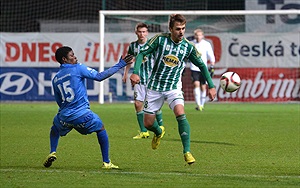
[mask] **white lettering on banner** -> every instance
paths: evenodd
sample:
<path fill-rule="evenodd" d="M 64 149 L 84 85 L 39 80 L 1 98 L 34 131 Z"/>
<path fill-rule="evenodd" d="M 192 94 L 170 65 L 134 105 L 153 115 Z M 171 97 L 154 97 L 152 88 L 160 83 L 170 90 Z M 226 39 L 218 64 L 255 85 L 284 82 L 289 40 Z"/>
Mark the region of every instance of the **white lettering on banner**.
<path fill-rule="evenodd" d="M 52 73 L 51 78 L 51 80 L 46 80 L 45 77 L 45 73 L 41 72 L 38 75 L 38 95 L 41 95 L 39 96 L 45 95 L 45 89 L 48 88 L 46 87 L 51 88 L 51 95 L 54 95 L 54 92 L 52 86 L 52 80 L 54 77 L 56 73 Z M 111 79 L 116 81 L 116 92 L 118 96 L 122 96 L 123 95 L 122 76 L 123 78 L 122 74 L 117 72 L 115 74 L 108 78 L 108 80 L 104 81 L 105 95 L 108 95 L 109 91 L 109 80 L 111 80 Z M 87 94 L 90 96 L 95 96 L 99 94 L 99 82 L 94 81 L 93 84 L 93 89 L 87 89 Z M 25 92 L 16 92 L 15 95 L 20 95 L 24 93 Z M 20 84 L 18 81 L 18 85 L 23 87 L 24 84 Z M 6 74 L 2 74 L 0 78 L 8 75 L 6 75 Z M 11 85 L 11 84 L 15 85 L 15 83 L 5 84 L 7 85 Z M 22 78 L 22 83 L 27 80 L 23 79 Z M 23 74 L 24 76 L 22 77 L 26 76 L 29 77 L 27 75 Z M 1 88 L 2 91 L 2 89 L 4 90 L 6 88 Z M 16 73 L 13 75 L 17 75 Z M 19 73 L 17 74 L 21 74 L 23 73 Z M 28 90 L 30 89 L 26 89 L 26 91 Z M 3 93 L 5 92 L 0 91 Z M 32 87 L 31 85 L 31 87 L 30 90 Z"/>
<path fill-rule="evenodd" d="M 278 75 L 278 79 L 269 79 L 267 80 L 263 79 L 263 71 L 259 71 L 256 76 L 254 80 L 248 80 L 242 79 L 241 83 L 242 83 L 240 88 L 239 88 L 237 92 L 231 93 L 225 92 L 221 89 L 218 87 L 218 99 L 235 98 L 245 99 L 249 98 L 256 99 L 260 97 L 267 99 L 274 98 L 272 99 L 281 98 L 291 98 L 295 99 L 300 97 L 300 79 L 292 80 L 294 79 L 282 79 L 284 78 L 284 74 L 282 74 L 282 73 Z M 213 81 L 219 82 L 219 80 L 215 80 Z M 219 83 L 216 84 L 219 85 Z"/>
<path fill-rule="evenodd" d="M 56 73 L 52 73 L 51 78 L 51 80 L 45 80 L 45 73 L 41 72 L 38 75 L 38 95 L 45 95 L 45 87 L 49 87 L 51 90 L 51 95 L 54 95 L 54 91 L 52 87 L 52 79 L 54 78 L 55 74 Z"/>
<path fill-rule="evenodd" d="M 233 93 L 225 93 L 219 86 L 219 79 L 213 79 L 218 91 L 218 100 L 221 101 L 225 99 L 240 101 L 286 101 L 290 100 L 295 101 L 299 100 L 300 96 L 300 80 L 297 70 L 289 69 L 270 69 L 266 68 L 263 72 L 253 67 L 253 69 L 235 69 L 240 75 L 242 79 L 242 84 L 238 91 Z M 6 95 L 11 95 L 16 96 L 30 93 L 36 83 L 38 90 L 36 95 L 40 97 L 46 94 L 46 88 L 48 92 L 51 87 L 51 94 L 53 97 L 53 90 L 51 86 L 51 79 L 54 79 L 55 72 L 51 72 L 51 78 L 47 79 L 44 72 L 39 72 L 38 75 L 37 82 L 33 82 L 32 78 L 23 73 L 15 72 L 7 72 L 0 75 L 1 82 L 0 87 L 0 93 Z M 113 92 L 116 92 L 116 97 L 120 97 L 124 96 L 128 97 L 132 97 L 133 92 L 129 81 L 124 92 L 122 80 L 122 73 L 118 72 L 116 74 L 104 81 L 105 96 L 111 91 L 109 87 L 110 80 L 116 82 Z M 99 93 L 99 82 L 93 81 L 93 88 L 87 90 L 89 96 L 97 96 Z M 216 72 L 219 76 L 220 71 L 217 68 Z M 228 70 L 220 69 L 223 72 Z M 12 77 L 15 77 L 12 82 L 11 79 Z"/>

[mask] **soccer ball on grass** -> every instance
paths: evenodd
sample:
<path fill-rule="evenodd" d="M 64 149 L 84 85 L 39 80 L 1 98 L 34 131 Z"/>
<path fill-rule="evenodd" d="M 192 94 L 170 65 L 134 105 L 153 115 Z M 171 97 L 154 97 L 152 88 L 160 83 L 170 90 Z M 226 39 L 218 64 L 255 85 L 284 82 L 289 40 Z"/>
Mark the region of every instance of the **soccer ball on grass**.
<path fill-rule="evenodd" d="M 223 90 L 227 92 L 233 92 L 237 90 L 240 86 L 241 84 L 241 80 L 239 76 L 236 72 L 226 72 L 223 74 L 222 75 L 220 79 L 220 85 Z"/>

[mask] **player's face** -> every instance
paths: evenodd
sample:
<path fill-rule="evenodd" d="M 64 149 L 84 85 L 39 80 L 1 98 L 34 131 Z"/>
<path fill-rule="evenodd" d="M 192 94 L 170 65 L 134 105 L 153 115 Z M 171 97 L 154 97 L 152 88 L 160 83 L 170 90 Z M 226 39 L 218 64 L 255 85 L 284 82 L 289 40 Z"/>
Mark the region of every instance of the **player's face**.
<path fill-rule="evenodd" d="M 145 43 L 147 40 L 148 33 L 148 29 L 145 27 L 141 27 L 137 28 L 136 32 L 135 32 L 138 38 L 138 41 L 141 43 Z"/>
<path fill-rule="evenodd" d="M 203 38 L 204 36 L 202 32 L 199 32 L 195 33 L 194 37 L 197 42 L 200 42 Z"/>
<path fill-rule="evenodd" d="M 63 57 L 64 62 L 68 64 L 77 64 L 77 60 L 78 61 L 76 56 L 75 56 L 73 51 L 70 51 L 67 56 L 67 58 Z"/>
<path fill-rule="evenodd" d="M 181 41 L 182 41 L 183 38 L 185 33 L 185 24 L 183 24 L 179 22 L 174 22 L 174 25 L 171 29 L 170 27 L 171 36 L 172 40 L 177 43 Z"/>

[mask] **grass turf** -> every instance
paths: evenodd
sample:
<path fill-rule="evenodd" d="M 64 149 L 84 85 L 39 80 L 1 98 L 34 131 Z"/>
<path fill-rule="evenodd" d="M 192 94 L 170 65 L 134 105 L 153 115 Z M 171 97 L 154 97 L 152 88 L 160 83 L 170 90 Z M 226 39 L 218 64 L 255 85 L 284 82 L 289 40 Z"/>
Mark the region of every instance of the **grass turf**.
<path fill-rule="evenodd" d="M 0 103 L 1 108 L 0 179 L 0 187 L 165 187 L 279 187 L 300 187 L 300 135 L 299 104 L 264 104 L 242 103 L 207 103 L 204 112 L 195 111 L 193 104 L 186 104 L 186 114 L 191 126 L 191 150 L 197 162 L 191 166 L 186 165 L 183 158 L 181 141 L 177 129 L 177 123 L 171 110 L 165 104 L 163 108 L 163 115 L 166 134 L 157 150 L 151 150 L 151 138 L 139 140 L 132 139 L 137 133 L 138 127 L 134 110 L 133 104 L 108 104 L 100 105 L 92 102 L 91 107 L 102 119 L 108 132 L 110 141 L 110 155 L 112 162 L 120 166 L 122 170 L 101 170 L 101 158 L 100 151 L 95 134 L 83 136 L 74 130 L 65 137 L 60 138 L 58 149 L 58 158 L 50 168 L 44 168 L 42 163 L 49 152 L 49 132 L 53 118 L 57 111 L 56 103 Z"/>

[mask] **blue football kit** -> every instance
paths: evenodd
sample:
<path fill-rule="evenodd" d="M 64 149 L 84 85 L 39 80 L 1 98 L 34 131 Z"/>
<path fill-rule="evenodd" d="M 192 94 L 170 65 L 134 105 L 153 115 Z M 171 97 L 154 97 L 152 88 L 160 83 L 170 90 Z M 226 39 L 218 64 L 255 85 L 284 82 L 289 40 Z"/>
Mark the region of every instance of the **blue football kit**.
<path fill-rule="evenodd" d="M 65 135 L 74 128 L 82 134 L 88 134 L 100 130 L 102 126 L 102 122 L 98 116 L 91 111 L 88 99 L 86 87 L 86 79 L 90 79 L 98 81 L 101 81 L 109 77 L 125 66 L 126 66 L 126 62 L 122 60 L 116 64 L 112 67 L 100 73 L 94 69 L 80 63 L 74 64 L 61 64 L 60 69 L 52 81 L 54 92 L 55 99 L 59 107 L 58 113 L 54 119 L 54 124 L 59 127 L 59 131 L 61 136 Z M 91 120 L 96 119 L 97 124 Z"/>
<path fill-rule="evenodd" d="M 67 135 L 73 128 L 83 135 L 90 134 L 94 132 L 97 134 L 98 141 L 102 155 L 102 161 L 110 165 L 111 165 L 109 157 L 109 144 L 107 132 L 103 127 L 102 121 L 98 115 L 91 111 L 88 99 L 86 84 L 86 79 L 91 79 L 97 81 L 101 81 L 111 76 L 119 70 L 127 65 L 123 59 L 120 59 L 118 63 L 103 72 L 99 72 L 92 68 L 80 63 L 74 64 L 61 64 L 60 68 L 52 81 L 52 87 L 53 85 L 55 99 L 59 107 L 58 113 L 54 118 L 50 133 L 50 154 L 47 158 L 44 164 L 45 167 L 49 167 L 56 158 L 55 154 L 58 145 L 59 137 Z"/>

